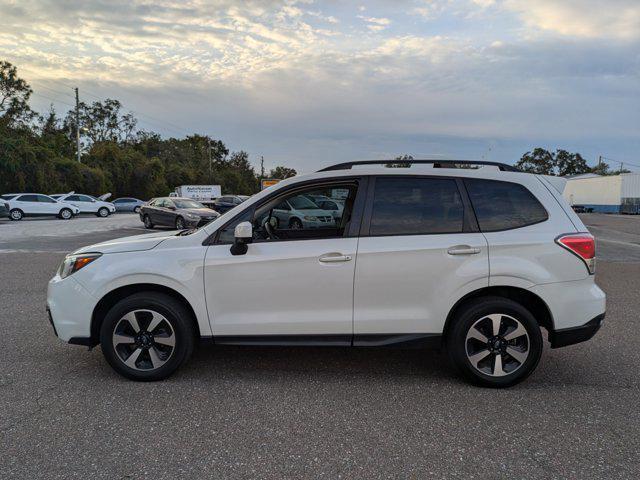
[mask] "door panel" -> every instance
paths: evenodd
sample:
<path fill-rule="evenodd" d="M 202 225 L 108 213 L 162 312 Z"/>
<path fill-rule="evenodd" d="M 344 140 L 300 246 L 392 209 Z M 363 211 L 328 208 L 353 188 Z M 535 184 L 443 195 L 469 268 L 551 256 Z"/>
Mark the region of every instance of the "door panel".
<path fill-rule="evenodd" d="M 229 245 L 213 245 L 208 248 L 205 260 L 205 291 L 210 318 L 214 335 L 275 335 L 352 334 L 353 294 L 353 284 L 357 238 L 333 238 L 327 239 L 251 243 L 245 255 L 231 256 Z M 345 256 L 341 261 L 326 261 L 326 256 Z"/>
<path fill-rule="evenodd" d="M 354 334 L 392 333 L 440 333 L 450 309 L 460 297 L 476 289 L 488 286 L 489 271 L 487 242 L 481 233 L 463 233 L 458 234 L 374 237 L 361 238 L 359 243 L 355 279 L 354 304 Z M 451 254 L 447 250 L 460 246 L 477 249 L 479 253 Z"/>
<path fill-rule="evenodd" d="M 359 243 L 354 285 L 354 334 L 396 334 L 441 333 L 447 316 L 452 307 L 462 296 L 476 289 L 488 286 L 489 278 L 488 246 L 485 237 L 474 228 L 470 214 L 470 209 L 460 181 L 454 178 L 421 176 L 378 176 L 372 183 L 367 203 L 362 234 Z"/>

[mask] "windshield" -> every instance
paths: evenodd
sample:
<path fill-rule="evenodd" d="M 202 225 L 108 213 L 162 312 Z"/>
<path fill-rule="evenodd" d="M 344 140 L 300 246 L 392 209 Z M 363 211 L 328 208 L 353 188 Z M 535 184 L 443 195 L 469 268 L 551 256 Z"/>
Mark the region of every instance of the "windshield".
<path fill-rule="evenodd" d="M 204 205 L 198 202 L 191 200 L 177 199 L 173 199 L 173 201 L 177 208 L 182 209 L 186 209 L 190 208 L 199 209 L 206 208 Z"/>
<path fill-rule="evenodd" d="M 320 208 L 313 202 L 304 196 L 300 195 L 295 197 L 288 199 L 289 204 L 295 209 L 300 210 L 305 210 L 316 209 Z"/>

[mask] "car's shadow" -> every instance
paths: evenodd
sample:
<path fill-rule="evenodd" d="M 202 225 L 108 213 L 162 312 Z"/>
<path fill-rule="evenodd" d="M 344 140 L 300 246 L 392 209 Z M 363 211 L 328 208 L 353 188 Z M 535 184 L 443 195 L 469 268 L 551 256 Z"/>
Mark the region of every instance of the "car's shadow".
<path fill-rule="evenodd" d="M 437 350 L 389 348 L 294 347 L 255 347 L 219 346 L 211 347 L 201 346 L 194 353 L 193 357 L 179 372 L 180 376 L 207 378 L 241 376 L 269 377 L 274 374 L 279 377 L 338 376 L 360 377 L 383 376 L 412 376 L 431 377 L 433 381 L 438 378 L 450 378 L 454 376 L 445 355 Z"/>

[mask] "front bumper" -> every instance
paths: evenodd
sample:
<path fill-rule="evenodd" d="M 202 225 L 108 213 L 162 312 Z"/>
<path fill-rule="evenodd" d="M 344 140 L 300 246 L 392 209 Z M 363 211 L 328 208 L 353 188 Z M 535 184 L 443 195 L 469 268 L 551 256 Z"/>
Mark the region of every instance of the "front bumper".
<path fill-rule="evenodd" d="M 583 342 L 591 339 L 599 330 L 604 323 L 605 313 L 602 313 L 585 324 L 581 326 L 575 327 L 552 331 L 549 332 L 549 340 L 551 344 L 551 348 L 558 348 Z"/>
<path fill-rule="evenodd" d="M 78 343 L 71 340 L 78 338 L 91 338 L 91 318 L 97 301 L 86 289 L 71 276 L 64 279 L 57 275 L 49 281 L 47 295 L 47 311 L 55 333 L 61 340 L 71 343 Z"/>

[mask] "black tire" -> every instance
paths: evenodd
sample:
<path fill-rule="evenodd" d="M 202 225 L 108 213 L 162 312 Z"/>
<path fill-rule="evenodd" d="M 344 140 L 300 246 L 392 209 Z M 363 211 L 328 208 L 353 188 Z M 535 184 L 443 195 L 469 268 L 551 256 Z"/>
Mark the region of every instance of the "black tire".
<path fill-rule="evenodd" d="M 484 297 L 472 301 L 463 306 L 453 319 L 445 340 L 449 357 L 454 367 L 469 381 L 477 386 L 496 388 L 510 387 L 526 379 L 536 368 L 540 360 L 543 348 L 543 340 L 539 325 L 531 313 L 517 302 L 501 297 Z M 486 345 L 478 339 L 468 337 L 474 324 L 485 329 L 481 334 L 484 340 L 488 340 Z M 486 328 L 493 328 L 488 317 L 497 314 L 503 315 L 497 322 L 499 335 L 494 336 L 491 330 L 487 331 Z M 526 335 L 522 334 L 516 338 L 508 340 L 504 338 L 512 335 L 518 323 L 526 330 Z M 471 358 L 484 355 L 489 352 L 480 362 L 476 360 L 476 366 L 482 365 L 482 371 L 473 364 Z M 526 357 L 520 362 L 509 354 L 509 350 L 516 355 L 526 353 Z M 474 356 L 476 348 L 480 355 Z M 498 355 L 500 362 L 498 368 Z M 500 376 L 495 376 L 498 371 Z"/>
<path fill-rule="evenodd" d="M 164 294 L 156 292 L 141 292 L 130 296 L 116 303 L 109 311 L 105 317 L 100 330 L 100 341 L 103 354 L 106 360 L 115 371 L 126 378 L 139 381 L 157 381 L 167 378 L 189 359 L 193 351 L 195 343 L 195 331 L 191 316 L 185 306 L 177 300 Z M 146 310 L 158 313 L 168 322 L 170 329 L 163 322 L 161 327 L 172 332 L 175 344 L 167 355 L 167 359 L 157 368 L 153 368 L 149 350 L 159 346 L 152 339 L 150 347 L 144 347 L 137 344 L 125 345 L 118 345 L 118 350 L 114 346 L 114 341 L 113 337 L 116 327 L 120 328 L 122 318 L 135 310 Z M 129 350 L 134 354 L 140 349 L 136 367 L 132 368 L 124 363 Z M 140 333 L 144 334 L 149 325 L 139 312 L 137 316 L 139 321 Z M 145 360 L 145 354 L 150 360 Z M 159 331 L 156 327 L 155 332 Z"/>
<path fill-rule="evenodd" d="M 154 228 L 154 224 L 152 223 L 149 215 L 147 214 L 146 213 L 143 217 L 143 221 L 145 228 L 149 229 L 153 229 Z"/>
<path fill-rule="evenodd" d="M 12 209 L 10 212 L 10 219 L 13 221 L 20 221 L 24 217 L 24 213 L 19 209 Z"/>
<path fill-rule="evenodd" d="M 289 224 L 289 228 L 292 229 L 302 229 L 303 227 L 302 221 L 297 218 L 294 218 L 290 220 Z"/>
<path fill-rule="evenodd" d="M 59 215 L 58 215 L 60 219 L 67 220 L 69 220 L 73 218 L 73 212 L 68 208 L 64 208 L 60 210 Z"/>
<path fill-rule="evenodd" d="M 140 206 L 136 206 L 133 211 L 134 213 L 139 214 L 140 212 Z"/>
<path fill-rule="evenodd" d="M 185 225 L 183 217 L 179 216 L 178 216 L 175 221 L 175 229 L 179 230 L 183 230 L 186 228 Z"/>
<path fill-rule="evenodd" d="M 109 211 L 106 207 L 101 207 L 98 211 L 96 215 L 99 217 L 105 218 L 109 216 L 110 212 Z"/>

